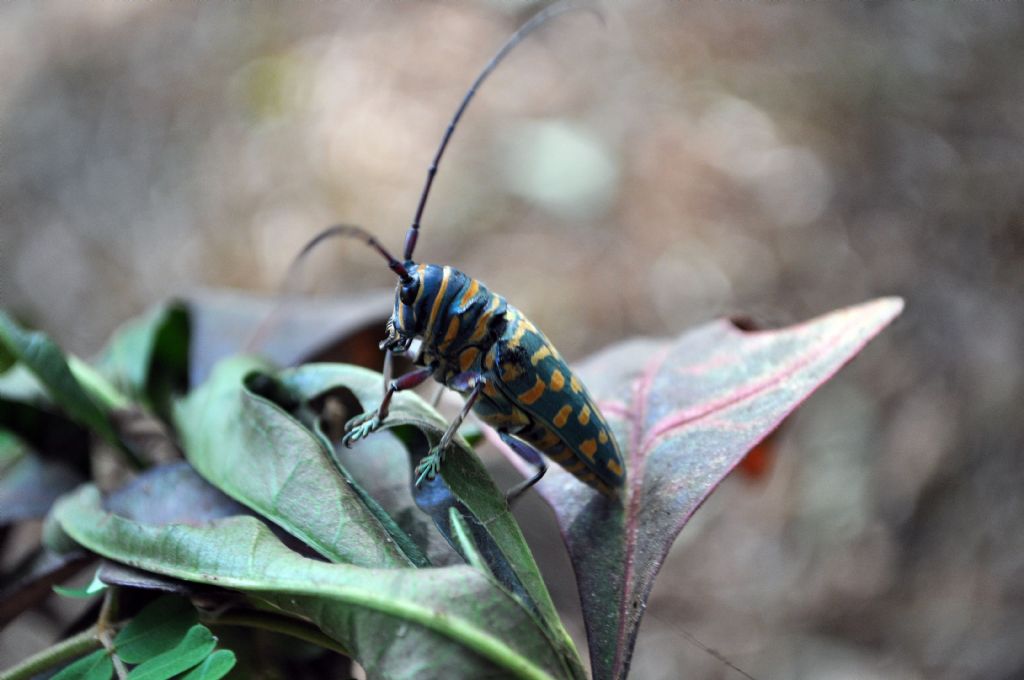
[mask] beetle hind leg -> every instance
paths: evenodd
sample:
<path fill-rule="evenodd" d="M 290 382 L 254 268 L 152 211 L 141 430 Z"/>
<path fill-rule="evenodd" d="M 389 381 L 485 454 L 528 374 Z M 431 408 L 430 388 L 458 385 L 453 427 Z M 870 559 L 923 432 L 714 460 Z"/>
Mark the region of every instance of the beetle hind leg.
<path fill-rule="evenodd" d="M 506 431 L 498 430 L 499 435 L 505 444 L 530 465 L 536 466 L 537 470 L 533 476 L 514 486 L 506 494 L 506 500 L 510 505 L 540 480 L 546 474 L 547 466 L 539 451 L 532 446 L 514 437 Z"/>

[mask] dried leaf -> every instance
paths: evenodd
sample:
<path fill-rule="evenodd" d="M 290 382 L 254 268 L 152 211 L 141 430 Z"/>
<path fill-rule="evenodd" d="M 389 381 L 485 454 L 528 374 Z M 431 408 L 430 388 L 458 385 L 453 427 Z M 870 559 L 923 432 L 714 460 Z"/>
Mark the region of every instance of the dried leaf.
<path fill-rule="evenodd" d="M 85 481 L 85 477 L 77 470 L 62 461 L 42 457 L 32 453 L 27 453 L 0 475 L 0 526 L 24 520 L 43 518 L 56 498 Z"/>
<path fill-rule="evenodd" d="M 627 461 L 628 483 L 618 499 L 599 496 L 556 466 L 537 487 L 555 512 L 574 566 L 588 632 L 594 676 L 598 678 L 622 678 L 627 674 L 638 628 L 655 578 L 676 536 L 696 509 L 738 462 L 814 391 L 850 360 L 903 309 L 902 300 L 886 298 L 841 310 L 790 328 L 767 332 L 743 332 L 728 321 L 714 322 L 686 333 L 674 341 L 635 341 L 604 351 L 581 366 L 579 370 L 618 439 Z M 502 446 L 512 463 L 519 465 L 519 458 Z"/>
<path fill-rule="evenodd" d="M 308 298 L 279 298 L 246 294 L 238 291 L 208 290 L 190 296 L 187 302 L 191 320 L 190 385 L 200 385 L 217 362 L 243 351 L 255 353 L 280 366 L 296 364 L 368 327 L 382 328 L 393 299 L 393 291 L 378 290 L 340 300 Z"/>

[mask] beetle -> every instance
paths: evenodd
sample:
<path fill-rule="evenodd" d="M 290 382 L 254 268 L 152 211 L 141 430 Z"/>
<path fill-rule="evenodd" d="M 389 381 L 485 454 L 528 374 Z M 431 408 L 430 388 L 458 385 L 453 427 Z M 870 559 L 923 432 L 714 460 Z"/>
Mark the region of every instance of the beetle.
<path fill-rule="evenodd" d="M 578 7 L 562 3 L 550 6 L 533 17 L 512 35 L 478 75 L 457 108 L 428 170 L 426 182 L 405 241 L 403 261 L 396 259 L 371 233 L 354 225 L 336 225 L 321 232 L 302 249 L 296 262 L 326 238 L 337 236 L 358 238 L 378 252 L 398 278 L 393 311 L 386 327 L 387 337 L 379 344 L 385 352 L 385 393 L 378 408 L 353 418 L 346 425 L 343 443 L 348 446 L 374 432 L 385 422 L 394 393 L 420 385 L 431 377 L 465 397 L 464 407 L 417 467 L 417 485 L 439 473 L 445 451 L 470 410 L 495 429 L 504 442 L 537 470 L 534 475 L 509 491 L 508 498 L 513 500 L 542 478 L 547 468 L 542 455 L 560 464 L 579 480 L 610 496 L 625 484 L 626 466 L 613 434 L 592 397 L 549 340 L 517 308 L 473 278 L 450 266 L 416 263 L 413 259 L 424 208 L 443 153 L 458 123 L 479 86 L 521 40 L 552 17 Z M 391 380 L 391 355 L 407 353 L 415 339 L 422 341 L 414 362 L 417 369 Z"/>

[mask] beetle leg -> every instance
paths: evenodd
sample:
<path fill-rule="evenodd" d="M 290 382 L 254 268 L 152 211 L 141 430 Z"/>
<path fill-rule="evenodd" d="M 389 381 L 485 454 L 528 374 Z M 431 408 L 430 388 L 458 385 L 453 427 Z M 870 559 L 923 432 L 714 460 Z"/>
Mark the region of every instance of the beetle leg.
<path fill-rule="evenodd" d="M 436 409 L 438 406 L 444 393 L 446 385 L 439 383 L 438 388 L 433 398 L 431 403 L 432 407 Z"/>
<path fill-rule="evenodd" d="M 387 416 L 392 397 L 396 392 L 416 387 L 432 375 L 433 369 L 424 367 L 401 376 L 394 380 L 390 381 L 379 408 L 375 411 L 361 414 L 350 420 L 346 425 L 346 433 L 342 439 L 342 443 L 350 448 L 354 442 L 367 436 L 378 429 Z"/>
<path fill-rule="evenodd" d="M 382 380 L 383 392 L 383 398 L 386 399 L 387 397 L 389 387 L 392 380 L 393 370 L 393 353 L 391 349 L 386 350 L 382 371 L 383 381 Z"/>
<path fill-rule="evenodd" d="M 536 466 L 537 470 L 533 477 L 527 479 L 513 487 L 506 493 L 506 500 L 510 505 L 543 477 L 547 470 L 546 464 L 536 448 L 514 437 L 506 431 L 498 430 L 499 436 L 513 451 L 529 464 Z"/>
<path fill-rule="evenodd" d="M 421 461 L 416 469 L 418 476 L 416 482 L 417 487 L 426 479 L 432 479 L 439 471 L 444 453 L 458 429 L 478 398 L 485 383 L 481 380 L 475 383 L 461 411 L 453 420 L 441 438 L 438 444 L 431 448 L 428 454 Z"/>

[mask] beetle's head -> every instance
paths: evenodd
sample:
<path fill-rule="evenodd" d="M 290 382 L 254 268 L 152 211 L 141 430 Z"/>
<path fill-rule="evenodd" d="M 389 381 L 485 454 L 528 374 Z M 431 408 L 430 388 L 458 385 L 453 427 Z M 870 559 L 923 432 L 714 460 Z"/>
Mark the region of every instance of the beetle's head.
<path fill-rule="evenodd" d="M 437 264 L 417 264 L 407 260 L 405 264 L 405 276 L 400 278 L 396 287 L 393 313 L 387 324 L 387 336 L 381 344 L 382 348 L 398 353 L 407 350 L 413 339 L 429 335 L 428 328 L 432 322 L 437 323 L 434 317 L 443 317 L 446 313 L 444 296 L 464 285 L 464 274 Z"/>
<path fill-rule="evenodd" d="M 422 325 L 428 317 L 429 309 L 424 313 L 423 268 L 408 260 L 404 265 L 406 278 L 400 278 L 396 286 L 393 314 L 386 324 L 387 336 L 381 343 L 381 349 L 389 350 L 397 354 L 405 353 L 415 337 L 422 335 Z"/>

